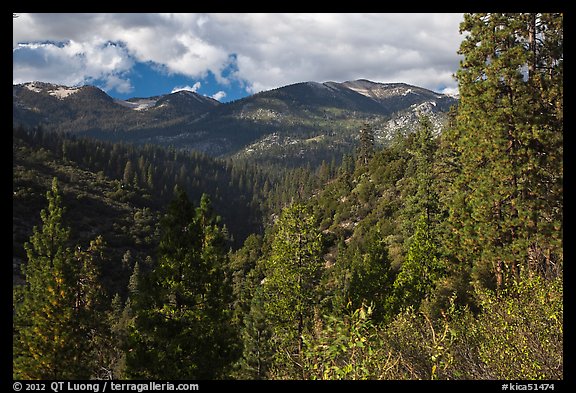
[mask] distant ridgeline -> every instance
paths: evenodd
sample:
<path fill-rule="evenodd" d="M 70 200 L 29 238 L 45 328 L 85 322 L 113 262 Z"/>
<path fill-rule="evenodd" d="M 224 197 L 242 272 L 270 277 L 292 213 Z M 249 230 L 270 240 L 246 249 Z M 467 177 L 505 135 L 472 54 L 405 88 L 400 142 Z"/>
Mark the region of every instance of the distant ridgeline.
<path fill-rule="evenodd" d="M 362 80 L 341 83 L 331 82 L 321 83 L 311 82 L 299 83 L 263 92 L 232 102 L 223 104 L 213 99 L 188 91 L 183 91 L 156 97 L 116 100 L 94 86 L 68 87 L 39 82 L 27 83 L 13 86 L 13 125 L 35 126 L 41 125 L 47 129 L 96 137 L 104 140 L 154 144 L 207 153 L 212 156 L 247 158 L 258 162 L 279 164 L 285 166 L 320 165 L 322 161 L 340 160 L 343 154 L 352 152 L 357 143 L 358 129 L 366 122 L 374 129 L 377 144 L 387 144 L 395 135 L 412 132 L 416 129 L 418 116 L 424 114 L 430 117 L 437 133 L 446 122 L 446 115 L 452 105 L 457 103 L 456 98 L 402 83 L 383 84 Z"/>

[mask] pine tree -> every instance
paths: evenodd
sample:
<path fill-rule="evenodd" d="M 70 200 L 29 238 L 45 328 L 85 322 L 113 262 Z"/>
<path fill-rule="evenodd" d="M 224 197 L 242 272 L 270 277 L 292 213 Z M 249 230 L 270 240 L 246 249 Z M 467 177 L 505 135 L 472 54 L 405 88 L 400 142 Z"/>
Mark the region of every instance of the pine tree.
<path fill-rule="evenodd" d="M 437 144 L 433 137 L 432 130 L 432 124 L 430 120 L 427 116 L 421 116 L 419 120 L 419 127 L 414 136 L 413 147 L 409 151 L 412 157 L 412 163 L 414 166 L 414 176 L 407 179 L 411 180 L 410 189 L 410 194 L 406 198 L 405 205 L 401 212 L 403 229 L 405 236 L 406 249 L 408 249 L 411 239 L 415 232 L 416 223 L 423 214 L 427 224 L 427 228 L 434 232 L 438 223 L 440 210 L 439 199 L 437 191 L 435 167 Z"/>
<path fill-rule="evenodd" d="M 135 262 L 133 270 L 129 279 L 128 286 L 128 297 L 126 302 L 126 306 L 130 306 L 131 309 L 145 307 L 145 301 L 147 300 L 141 290 L 143 285 L 143 276 L 141 271 L 139 262 Z"/>
<path fill-rule="evenodd" d="M 167 211 L 161 222 L 161 236 L 158 252 L 158 263 L 146 281 L 146 291 L 140 290 L 140 294 L 147 294 L 142 307 L 137 307 L 132 346 L 127 355 L 128 375 L 132 377 L 163 379 L 211 379 L 223 377 L 232 363 L 239 355 L 237 330 L 232 322 L 232 293 L 229 278 L 224 272 L 227 265 L 226 241 L 214 215 L 208 197 L 203 195 L 199 207 L 195 209 L 182 189 L 177 187 L 175 199 L 169 204 Z"/>
<path fill-rule="evenodd" d="M 416 225 L 416 230 L 413 237 L 410 242 L 410 245 L 406 259 L 399 272 L 393 285 L 394 289 L 396 305 L 399 309 L 404 309 L 411 306 L 417 309 L 423 301 L 431 295 L 443 271 L 439 256 L 438 246 L 425 214 L 422 214 Z"/>
<path fill-rule="evenodd" d="M 453 184 L 457 191 L 453 193 L 451 221 L 459 243 L 460 258 L 474 266 L 476 278 L 492 277 L 485 285 L 500 288 L 509 280 L 519 278 L 521 269 L 550 271 L 562 262 L 562 131 L 562 79 L 563 73 L 562 14 L 466 14 L 460 29 L 469 33 L 461 45 L 460 52 L 464 57 L 457 75 L 460 93 L 460 100 L 456 124 L 450 136 L 459 161 L 460 171 Z"/>
<path fill-rule="evenodd" d="M 375 142 L 374 133 L 372 127 L 367 123 L 365 123 L 359 132 L 360 145 L 359 152 L 359 156 L 362 164 L 367 166 L 370 159 L 374 153 L 374 140 Z"/>
<path fill-rule="evenodd" d="M 124 185 L 128 185 L 132 183 L 135 173 L 132 163 L 129 159 L 125 165 L 123 173 L 123 181 Z"/>
<path fill-rule="evenodd" d="M 274 355 L 273 336 L 272 327 L 269 323 L 265 313 L 265 308 L 262 287 L 257 287 L 250 303 L 248 312 L 244 315 L 243 322 L 244 326 L 242 332 L 243 351 L 242 358 L 239 363 L 239 377 L 242 379 L 254 379 L 259 380 L 266 379 L 273 362 Z"/>
<path fill-rule="evenodd" d="M 433 136 L 433 128 L 430 119 L 426 116 L 421 116 L 419 120 L 419 127 L 414 135 L 410 150 L 413 176 L 406 177 L 408 185 L 408 193 L 405 204 L 401 212 L 401 224 L 404 234 L 404 247 L 406 256 L 394 283 L 394 309 L 399 310 L 411 306 L 417 309 L 425 298 L 430 298 L 443 270 L 441 266 L 439 227 L 441 223 L 441 207 L 438 192 L 438 178 L 436 166 L 437 143 Z"/>
<path fill-rule="evenodd" d="M 284 209 L 276 225 L 269 258 L 266 261 L 266 275 L 263 285 L 264 310 L 273 330 L 278 349 L 277 353 L 281 358 L 285 355 L 298 358 L 302 352 L 302 335 L 304 331 L 310 324 L 314 315 L 314 310 L 318 303 L 317 288 L 323 263 L 322 252 L 321 234 L 317 228 L 317 224 L 311 210 L 304 205 L 296 203 Z M 292 361 L 286 361 L 283 366 L 292 367 Z"/>
<path fill-rule="evenodd" d="M 96 346 L 103 328 L 98 314 L 102 311 L 102 290 L 99 283 L 98 263 L 103 257 L 103 241 L 100 237 L 91 242 L 88 250 L 83 250 L 77 245 L 75 252 L 69 247 L 70 229 L 63 226 L 62 221 L 64 210 L 57 180 L 54 177 L 51 190 L 47 192 L 48 208 L 41 210 L 42 228 L 35 227 L 29 242 L 25 244 L 27 262 L 22 268 L 26 278 L 26 284 L 21 288 L 15 288 L 14 320 L 13 359 L 14 377 L 20 379 L 48 379 L 89 378 L 94 374 Z"/>
<path fill-rule="evenodd" d="M 350 301 L 352 309 L 357 309 L 365 305 L 374 304 L 374 310 L 373 317 L 376 322 L 381 322 L 386 320 L 393 315 L 393 285 L 395 277 L 391 269 L 387 246 L 381 234 L 380 228 L 376 226 L 370 230 L 361 246 L 357 248 L 352 256 L 345 256 L 351 261 L 350 272 L 350 280 L 348 289 L 348 301 Z"/>
<path fill-rule="evenodd" d="M 146 174 L 146 184 L 150 190 L 154 190 L 154 172 L 152 164 L 149 164 L 148 167 Z"/>
<path fill-rule="evenodd" d="M 421 116 L 419 121 L 420 125 L 415 137 L 416 149 L 414 153 L 414 157 L 416 161 L 416 176 L 417 188 L 415 196 L 416 210 L 419 214 L 423 214 L 426 219 L 426 223 L 430 226 L 436 223 L 439 210 L 439 205 L 438 196 L 435 183 L 436 179 L 434 165 L 437 146 L 432 133 L 433 126 L 428 116 Z"/>
<path fill-rule="evenodd" d="M 126 308 L 119 294 L 117 293 L 112 299 L 111 308 L 108 313 L 108 324 L 110 327 L 110 346 L 108 356 L 108 366 L 103 368 L 106 374 L 104 377 L 108 379 L 121 379 L 125 377 L 124 373 L 125 369 L 126 354 L 125 353 L 127 342 L 129 318 L 124 317 Z M 126 304 L 129 308 L 129 299 Z"/>

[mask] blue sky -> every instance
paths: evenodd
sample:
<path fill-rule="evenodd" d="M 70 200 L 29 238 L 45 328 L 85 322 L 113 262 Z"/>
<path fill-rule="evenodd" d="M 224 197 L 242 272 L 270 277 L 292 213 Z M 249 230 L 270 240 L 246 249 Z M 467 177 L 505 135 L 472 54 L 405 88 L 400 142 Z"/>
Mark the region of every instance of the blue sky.
<path fill-rule="evenodd" d="M 458 31 L 462 14 L 142 14 L 22 14 L 13 20 L 13 83 L 23 83 L 37 80 L 71 86 L 94 84 L 115 98 L 146 97 L 168 93 L 180 89 L 186 89 L 227 102 L 261 91 L 303 81 L 336 82 L 365 78 L 377 82 L 403 82 L 446 93 L 457 93 L 457 84 L 453 77 L 460 60 L 457 51 L 462 38 Z"/>
<path fill-rule="evenodd" d="M 148 97 L 165 94 L 179 90 L 189 90 L 207 96 L 214 98 L 222 102 L 227 102 L 242 98 L 250 94 L 236 81 L 232 81 L 225 85 L 218 83 L 213 73 L 209 71 L 202 78 L 191 78 L 183 74 L 171 74 L 161 67 L 155 64 L 148 62 L 136 62 L 129 72 L 125 75 L 131 81 L 132 89 L 126 92 L 113 89 L 107 92 L 115 98 L 126 99 L 134 97 Z M 103 88 L 106 84 L 106 80 L 95 80 L 94 84 Z"/>

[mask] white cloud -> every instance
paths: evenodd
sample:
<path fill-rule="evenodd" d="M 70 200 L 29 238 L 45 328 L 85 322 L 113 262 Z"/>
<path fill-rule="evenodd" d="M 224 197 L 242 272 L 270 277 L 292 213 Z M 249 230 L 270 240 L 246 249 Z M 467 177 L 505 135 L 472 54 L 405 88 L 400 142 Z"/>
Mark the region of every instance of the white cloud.
<path fill-rule="evenodd" d="M 103 86 L 103 90 L 108 91 L 115 90 L 119 93 L 125 94 L 132 92 L 134 88 L 129 80 L 121 78 L 115 75 L 110 75 L 105 78 L 105 85 Z"/>
<path fill-rule="evenodd" d="M 277 15 L 245 15 L 230 23 L 241 24 L 246 28 L 242 43 L 229 34 L 221 42 L 234 42 L 238 49 L 238 70 L 236 77 L 248 81 L 253 92 L 299 81 L 311 80 L 321 82 L 329 80 L 340 81 L 362 78 L 383 82 L 407 82 L 434 89 L 440 85 L 456 86 L 452 76 L 458 66 L 457 50 L 460 42 L 458 30 L 460 15 L 376 14 L 312 14 L 295 16 Z M 434 79 L 423 78 L 424 74 Z"/>
<path fill-rule="evenodd" d="M 20 44 L 13 48 L 13 83 L 21 83 L 31 81 L 45 81 L 67 85 L 75 85 L 97 80 L 103 81 L 105 89 L 110 90 L 114 89 L 120 92 L 129 92 L 132 88 L 130 81 L 124 76 L 132 67 L 135 62 L 128 56 L 124 47 L 102 41 L 78 42 L 70 40 L 64 43 L 36 43 Z"/>
<path fill-rule="evenodd" d="M 43 53 L 26 63 L 21 56 L 14 56 L 14 81 L 32 77 L 40 79 L 48 74 L 57 77 L 58 66 L 62 67 L 59 78 L 90 79 L 94 75 L 115 76 L 122 79 L 122 74 L 134 61 L 158 64 L 168 73 L 180 74 L 202 80 L 210 71 L 221 85 L 235 79 L 253 92 L 302 81 L 342 81 L 364 78 L 380 82 L 406 82 L 435 90 L 443 88 L 457 88 L 452 75 L 458 68 L 459 57 L 456 53 L 462 38 L 457 30 L 462 14 L 242 14 L 23 14 L 13 22 L 13 42 L 15 55 L 20 43 L 45 42 L 49 40 L 73 43 L 65 50 L 34 49 Z M 73 54 L 83 53 L 85 64 L 75 59 Z M 121 44 L 117 46 L 102 44 L 110 42 Z M 43 61 L 45 55 L 51 62 Z M 63 75 L 70 70 L 72 75 Z"/>
<path fill-rule="evenodd" d="M 178 86 L 173 88 L 171 92 L 172 93 L 174 93 L 180 91 L 186 91 L 197 92 L 197 91 L 201 86 L 201 82 L 196 82 L 191 88 L 189 85 L 183 86 Z"/>
<path fill-rule="evenodd" d="M 452 88 L 454 87 L 446 87 L 440 91 L 440 93 L 455 97 L 458 97 L 459 95 L 459 91 L 458 87 Z"/>
<path fill-rule="evenodd" d="M 212 95 L 211 98 L 212 98 L 219 101 L 225 97 L 227 96 L 226 92 L 222 91 L 218 91 L 218 92 Z"/>

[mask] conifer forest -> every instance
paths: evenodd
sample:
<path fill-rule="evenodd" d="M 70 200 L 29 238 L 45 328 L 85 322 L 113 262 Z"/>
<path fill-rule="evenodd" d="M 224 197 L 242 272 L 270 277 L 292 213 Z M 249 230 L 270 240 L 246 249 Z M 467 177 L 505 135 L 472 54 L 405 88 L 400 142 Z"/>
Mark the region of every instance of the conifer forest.
<path fill-rule="evenodd" d="M 13 126 L 13 378 L 21 380 L 52 379 L 223 380 L 560 380 L 564 379 L 563 299 L 563 15 L 554 13 L 480 14 L 465 14 L 461 25 L 460 66 L 455 75 L 460 95 L 439 133 L 425 114 L 419 118 L 415 132 L 399 134 L 386 144 L 375 143 L 374 127 L 368 119 L 357 127 L 352 151 L 303 165 L 245 158 L 221 158 L 164 146 L 96 139 L 24 125 Z"/>

